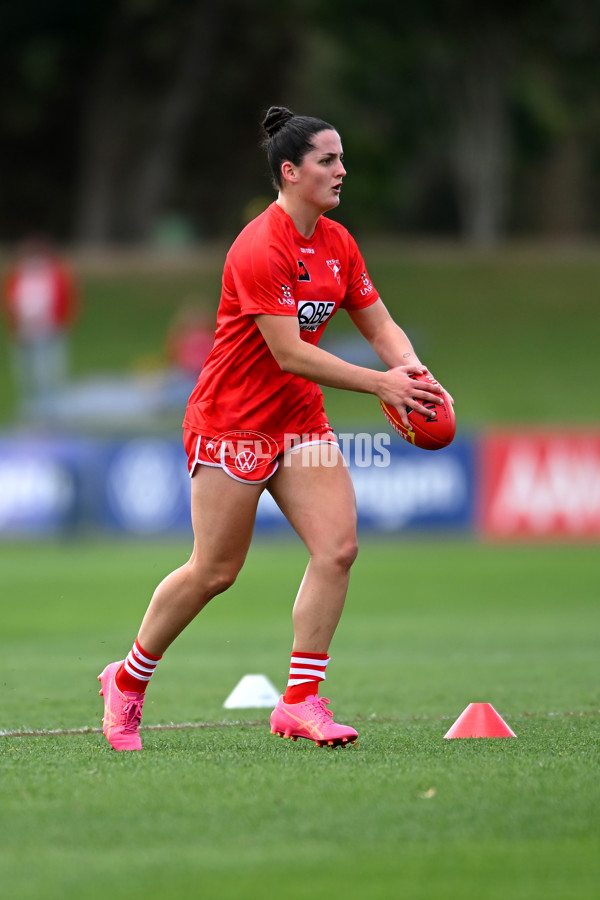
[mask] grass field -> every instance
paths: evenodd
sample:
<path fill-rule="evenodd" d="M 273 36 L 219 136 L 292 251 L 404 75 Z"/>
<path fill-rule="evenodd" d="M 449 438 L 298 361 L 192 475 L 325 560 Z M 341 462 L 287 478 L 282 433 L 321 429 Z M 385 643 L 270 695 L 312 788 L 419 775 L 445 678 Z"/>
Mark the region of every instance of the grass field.
<path fill-rule="evenodd" d="M 339 719 L 357 725 L 361 745 L 334 752 L 270 736 L 267 710 L 224 711 L 222 703 L 242 675 L 261 671 L 280 688 L 285 679 L 290 640 L 290 607 L 306 558 L 296 543 L 255 544 L 237 584 L 203 613 L 166 655 L 149 691 L 144 725 L 188 723 L 197 727 L 143 731 L 144 752 L 117 755 L 97 732 L 14 737 L 6 731 L 98 729 L 102 706 L 96 676 L 103 664 L 127 652 L 156 581 L 187 557 L 182 543 L 85 543 L 0 545 L 0 594 L 4 602 L 0 636 L 1 736 L 0 741 L 0 887 L 7 900 L 86 898 L 240 898 L 362 896 L 371 898 L 521 900 L 596 900 L 600 875 L 600 695 L 598 668 L 597 548 L 592 546 L 500 547 L 436 540 L 364 540 L 354 572 L 348 606 L 334 643 L 326 692 Z M 517 739 L 444 741 L 443 734 L 471 701 L 491 702 L 517 734 Z"/>
<path fill-rule="evenodd" d="M 243 674 L 262 672 L 280 689 L 286 680 L 291 637 L 290 607 L 306 561 L 303 550 L 291 541 L 256 542 L 236 586 L 208 608 L 167 654 L 147 696 L 140 754 L 116 754 L 99 732 L 102 704 L 95 676 L 107 662 L 127 653 L 155 584 L 188 555 L 185 541 L 0 543 L 0 834 L 0 893 L 9 900 L 62 900 L 66 897 L 160 900 L 199 896 L 217 900 L 362 896 L 379 900 L 596 900 L 600 879 L 600 689 L 598 677 L 598 546 L 487 546 L 472 542 L 398 537 L 363 540 L 325 689 L 338 719 L 357 726 L 361 745 L 333 751 L 277 739 L 268 733 L 269 710 L 225 711 L 222 704 Z M 381 244 L 362 245 L 370 275 L 420 354 L 455 397 L 459 431 L 492 425 L 597 424 L 597 337 L 600 326 L 600 255 L 592 252 L 527 252 L 517 248 L 482 255 Z M 216 308 L 224 252 L 204 252 L 193 263 L 79 264 L 84 306 L 73 339 L 73 375 L 147 370 L 162 364 L 166 327 L 184 300 Z M 444 741 L 443 736 L 468 702 L 490 701 L 517 734 L 517 739 Z M 374 397 L 327 391 L 326 404 L 333 426 L 382 421 Z M 0 424 L 10 427 L 16 406 L 4 333 L 0 338 Z M 330 328 L 340 336 L 351 326 L 340 315 Z"/>

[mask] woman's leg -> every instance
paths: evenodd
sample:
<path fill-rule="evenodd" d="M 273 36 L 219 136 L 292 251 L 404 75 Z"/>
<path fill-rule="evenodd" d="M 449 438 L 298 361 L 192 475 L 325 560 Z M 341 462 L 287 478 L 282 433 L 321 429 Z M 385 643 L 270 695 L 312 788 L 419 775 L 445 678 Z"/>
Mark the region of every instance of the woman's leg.
<path fill-rule="evenodd" d="M 352 727 L 336 723 L 326 705 L 327 701 L 318 697 L 318 686 L 325 676 L 329 646 L 342 612 L 346 596 L 351 568 L 357 553 L 355 496 L 351 480 L 339 448 L 330 444 L 319 444 L 300 449 L 287 457 L 269 483 L 269 489 L 280 507 L 309 550 L 310 559 L 294 605 L 293 613 L 294 639 L 288 688 L 271 715 L 271 729 L 274 734 L 294 739 L 301 737 L 314 741 L 320 746 L 346 745 L 356 741 L 358 734 Z"/>
<path fill-rule="evenodd" d="M 353 485 L 339 448 L 335 445 L 323 443 L 309 446 L 288 454 L 269 483 L 268 488 L 284 514 L 304 542 L 310 554 L 310 559 L 294 605 L 293 614 L 294 636 L 294 650 L 327 653 L 342 612 L 349 582 L 350 570 L 358 551 L 356 532 L 356 506 Z"/>
<path fill-rule="evenodd" d="M 139 732 L 146 685 L 159 659 L 170 644 L 215 595 L 227 589 L 234 581 L 244 562 L 252 536 L 258 500 L 264 486 L 239 483 L 218 468 L 200 466 L 192 479 L 191 504 L 194 545 L 193 552 L 188 562 L 165 578 L 155 590 L 136 641 L 124 666 L 119 662 L 110 663 L 99 676 L 104 703 L 103 732 L 115 750 L 138 750 L 142 748 Z"/>
<path fill-rule="evenodd" d="M 161 655 L 174 640 L 214 596 L 224 591 L 233 584 L 245 560 L 252 536 L 258 500 L 265 486 L 237 482 L 217 467 L 199 466 L 191 482 L 191 508 L 194 543 L 192 555 L 184 565 L 167 576 L 156 588 L 141 626 L 138 638 L 143 648 L 152 654 Z"/>

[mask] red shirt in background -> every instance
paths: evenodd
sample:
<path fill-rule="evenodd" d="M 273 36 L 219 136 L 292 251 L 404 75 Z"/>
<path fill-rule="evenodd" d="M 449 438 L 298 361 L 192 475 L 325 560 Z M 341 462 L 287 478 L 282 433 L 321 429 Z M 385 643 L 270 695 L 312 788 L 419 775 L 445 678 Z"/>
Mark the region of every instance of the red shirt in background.
<path fill-rule="evenodd" d="M 4 283 L 2 300 L 5 314 L 11 333 L 20 340 L 33 340 L 51 335 L 68 327 L 72 322 L 75 315 L 76 303 L 73 281 L 67 267 L 51 257 L 40 256 L 25 259 L 8 272 Z"/>

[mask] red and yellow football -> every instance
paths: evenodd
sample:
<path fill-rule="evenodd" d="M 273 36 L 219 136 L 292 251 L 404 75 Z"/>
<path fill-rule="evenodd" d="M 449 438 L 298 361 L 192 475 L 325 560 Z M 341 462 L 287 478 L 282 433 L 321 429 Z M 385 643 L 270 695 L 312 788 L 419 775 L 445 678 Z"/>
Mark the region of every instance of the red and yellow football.
<path fill-rule="evenodd" d="M 436 450 L 448 446 L 453 440 L 456 430 L 456 423 L 453 405 L 448 394 L 444 391 L 442 395 L 443 405 L 427 401 L 421 404 L 435 413 L 431 418 L 415 410 L 407 408 L 408 418 L 410 425 L 408 429 L 402 423 L 399 412 L 395 407 L 380 401 L 385 417 L 394 429 L 402 438 L 416 446 L 428 450 Z M 439 383 L 428 373 L 420 375 L 410 375 L 412 379 L 423 382 L 424 386 Z"/>

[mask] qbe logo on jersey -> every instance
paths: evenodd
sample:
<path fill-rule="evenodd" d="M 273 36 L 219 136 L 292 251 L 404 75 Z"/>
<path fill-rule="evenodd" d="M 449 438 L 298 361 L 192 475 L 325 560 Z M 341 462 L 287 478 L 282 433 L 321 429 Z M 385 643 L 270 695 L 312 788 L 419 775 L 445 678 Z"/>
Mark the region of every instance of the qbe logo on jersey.
<path fill-rule="evenodd" d="M 335 308 L 335 302 L 306 301 L 299 304 L 297 312 L 301 332 L 304 331 L 314 332 L 330 317 Z"/>

